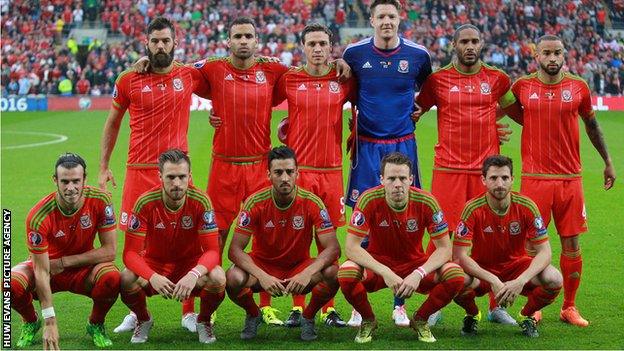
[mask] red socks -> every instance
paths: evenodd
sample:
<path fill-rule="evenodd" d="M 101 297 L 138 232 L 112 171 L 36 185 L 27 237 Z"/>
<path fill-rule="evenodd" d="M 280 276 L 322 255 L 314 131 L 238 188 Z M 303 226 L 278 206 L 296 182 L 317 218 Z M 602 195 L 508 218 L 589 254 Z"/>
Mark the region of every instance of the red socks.
<path fill-rule="evenodd" d="M 13 309 L 19 313 L 23 320 L 27 323 L 33 323 L 38 319 L 32 302 L 33 300 L 33 295 L 28 289 L 29 283 L 27 277 L 17 272 L 11 271 L 11 305 Z"/>
<path fill-rule="evenodd" d="M 338 280 L 341 289 L 346 299 L 360 314 L 364 320 L 371 320 L 375 318 L 372 308 L 367 298 L 367 293 L 362 281 L 362 275 L 357 267 L 347 267 L 343 268 L 341 267 L 338 272 Z"/>
<path fill-rule="evenodd" d="M 565 309 L 569 307 L 575 306 L 575 301 L 576 293 L 579 288 L 582 270 L 582 258 L 580 249 L 576 251 L 572 251 L 564 248 L 560 256 L 560 266 L 563 277 L 564 300 L 562 309 Z"/>
<path fill-rule="evenodd" d="M 225 285 L 207 285 L 200 291 L 200 312 L 197 321 L 200 322 L 209 322 L 211 316 L 221 303 L 224 299 L 225 295 Z"/>

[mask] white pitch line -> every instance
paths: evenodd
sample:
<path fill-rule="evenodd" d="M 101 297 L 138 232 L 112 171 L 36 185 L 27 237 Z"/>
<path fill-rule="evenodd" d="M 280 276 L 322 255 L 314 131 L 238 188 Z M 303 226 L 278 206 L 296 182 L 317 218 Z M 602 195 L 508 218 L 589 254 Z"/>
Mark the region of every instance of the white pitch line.
<path fill-rule="evenodd" d="M 14 131 L 9 131 L 3 130 L 2 133 L 22 134 L 27 135 L 34 135 L 47 136 L 56 138 L 56 139 L 49 141 L 28 144 L 7 146 L 4 146 L 0 149 L 4 150 L 17 149 L 35 147 L 53 144 L 65 142 L 69 138 L 64 135 L 50 133 L 38 132 Z"/>

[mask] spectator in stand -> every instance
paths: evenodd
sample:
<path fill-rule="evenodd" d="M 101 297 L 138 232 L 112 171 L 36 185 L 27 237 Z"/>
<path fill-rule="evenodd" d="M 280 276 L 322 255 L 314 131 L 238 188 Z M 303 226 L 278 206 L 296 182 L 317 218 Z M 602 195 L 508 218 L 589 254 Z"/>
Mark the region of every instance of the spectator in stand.
<path fill-rule="evenodd" d="M 77 82 L 75 86 L 76 86 L 76 93 L 80 95 L 88 95 L 91 87 L 91 83 L 86 79 L 85 74 L 83 71 L 80 78 Z"/>

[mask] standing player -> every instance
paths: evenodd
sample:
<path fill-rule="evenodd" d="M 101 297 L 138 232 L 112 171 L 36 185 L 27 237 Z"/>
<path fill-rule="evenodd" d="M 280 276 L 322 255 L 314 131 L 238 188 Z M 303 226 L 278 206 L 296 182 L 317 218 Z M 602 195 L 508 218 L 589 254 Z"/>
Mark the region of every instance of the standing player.
<path fill-rule="evenodd" d="M 519 79 L 512 87 L 512 91 L 524 109 L 521 151 L 523 161 L 521 191 L 535 201 L 547 226 L 552 215 L 561 240 L 562 249 L 560 259 L 560 266 L 563 276 L 564 300 L 560 315 L 562 321 L 585 328 L 590 323 L 580 315 L 575 304 L 575 298 L 580 282 L 582 267 L 582 259 L 578 235 L 587 231 L 586 214 L 582 185 L 579 143 L 578 116 L 580 115 L 585 125 L 586 133 L 605 163 L 604 176 L 604 187 L 607 191 L 613 186 L 616 176 L 602 133 L 592 109 L 590 91 L 586 83 L 579 77 L 560 71 L 564 63 L 565 50 L 562 40 L 558 36 L 546 35 L 538 39 L 535 57 L 538 64 L 538 72 Z"/>
<path fill-rule="evenodd" d="M 301 35 L 301 39 L 306 60 L 304 67 L 292 68 L 281 77 L 276 88 L 276 104 L 287 98 L 289 108 L 288 117 L 282 123 L 283 127 L 278 134 L 286 136 L 282 141 L 293 149 L 298 159 L 299 176 L 298 181 L 300 186 L 319 196 L 327 207 L 332 223 L 337 227 L 344 226 L 344 191 L 342 169 L 342 134 L 343 106 L 348 100 L 353 101 L 354 87 L 353 79 L 340 84 L 336 78 L 336 68 L 329 63 L 332 44 L 332 32 L 326 27 L 319 24 L 312 24 L 305 27 Z M 332 299 L 328 305 L 323 307 L 321 318 L 326 325 L 340 327 L 347 326 L 335 310 Z M 285 324 L 290 327 L 300 325 L 300 319 L 305 301 L 304 296 L 294 296 L 291 314 Z M 270 307 L 270 294 L 261 291 L 261 311 Z"/>
<path fill-rule="evenodd" d="M 121 300 L 137 315 L 137 323 L 130 343 L 145 343 L 154 322 L 146 307 L 146 297 L 158 294 L 166 298 L 172 298 L 182 301 L 193 295 L 200 297 L 200 311 L 197 321 L 197 331 L 200 343 L 212 343 L 216 340 L 210 318 L 225 296 L 225 274 L 219 265 L 220 255 L 217 226 L 214 220 L 214 213 L 209 199 L 203 192 L 189 184 L 191 164 L 187 155 L 179 149 L 172 149 L 160 154 L 158 166 L 162 184 L 141 195 L 135 204 L 126 233 L 123 257 L 126 268 L 121 274 Z"/>
<path fill-rule="evenodd" d="M 273 148 L 268 157 L 268 177 L 273 185 L 255 193 L 247 199 L 240 212 L 236 229 L 229 250 L 229 257 L 234 264 L 227 272 L 227 288 L 229 297 L 246 311 L 245 327 L 241 333 L 241 338 L 247 340 L 255 337 L 261 319 L 260 310 L 253 299 L 252 291 L 264 290 L 275 296 L 281 296 L 285 294 L 304 294 L 312 291 L 312 298 L 302 314 L 301 327 L 301 340 L 310 341 L 318 338 L 314 326 L 314 316 L 321 307 L 334 297 L 339 287 L 336 277 L 337 269 L 335 262 L 339 256 L 340 249 L 330 217 L 322 201 L 314 194 L 297 186 L 297 163 L 294 152 L 286 146 Z M 313 236 L 323 248 L 315 259 L 310 258 L 309 252 Z M 253 236 L 252 249 L 250 253 L 243 251 Z"/>
<path fill-rule="evenodd" d="M 487 156 L 498 154 L 500 149 L 496 123 L 497 117 L 497 106 L 510 111 L 510 115 L 516 115 L 518 106 L 511 90 L 511 81 L 503 71 L 482 62 L 480 58 L 483 45 L 480 30 L 471 24 L 466 24 L 459 27 L 454 33 L 452 43 L 456 57 L 453 62 L 432 74 L 426 81 L 416 100 L 423 113 L 429 110 L 432 106 L 437 105 L 438 141 L 435 147 L 435 153 L 431 192 L 437 198 L 449 224 L 450 231 L 454 232 L 464 205 L 466 201 L 483 193 L 480 168 Z M 506 324 L 517 324 L 504 308 L 497 306 L 493 298 L 490 301 L 489 321 Z M 430 243 L 429 250 L 433 249 Z"/>
<path fill-rule="evenodd" d="M 451 302 L 464 285 L 464 275 L 460 267 L 449 261 L 451 257 L 451 245 L 446 222 L 435 198 L 427 192 L 411 186 L 413 182 L 412 164 L 410 158 L 400 153 L 392 153 L 385 156 L 382 161 L 381 185 L 368 190 L 360 197 L 352 215 L 346 242 L 346 254 L 349 260 L 340 267 L 338 276 L 341 289 L 347 300 L 363 317 L 355 342 L 366 343 L 372 341 L 372 333 L 378 326 L 366 293 L 389 287 L 399 298 L 408 298 L 414 293 L 428 294 L 427 299 L 411 318 L 410 325 L 417 333 L 419 341 L 436 342 L 426 322 L 429 316 Z M 423 235 L 426 228 L 436 247 L 435 251 L 428 256 L 423 250 Z M 370 242 L 367 249 L 361 248 L 361 242 L 367 236 Z"/>
<path fill-rule="evenodd" d="M 528 197 L 511 191 L 514 179 L 511 158 L 499 155 L 489 156 L 484 162 L 482 169 L 482 182 L 487 189 L 485 193 L 469 201 L 463 210 L 454 241 L 454 256 L 467 274 L 478 279 L 468 288 L 455 298 L 456 302 L 466 309 L 467 314 L 461 331 L 462 335 L 476 335 L 479 311 L 474 300 L 475 296 L 481 296 L 492 290 L 499 304 L 505 306 L 511 305 L 520 294 L 527 296 L 528 300 L 520 312 L 522 333 L 529 337 L 539 337 L 533 313 L 552 303 L 560 292 L 562 281 L 561 274 L 550 264 L 552 254 L 546 228 L 535 203 Z M 536 251 L 535 257 L 530 257 L 526 254 L 525 245 L 527 241 L 531 242 Z"/>
<path fill-rule="evenodd" d="M 374 30 L 374 36 L 348 46 L 343 55 L 344 60 L 351 66 L 358 83 L 358 92 L 357 96 L 359 113 L 352 133 L 355 137 L 352 155 L 351 171 L 346 202 L 350 206 L 354 206 L 359 196 L 363 191 L 379 184 L 380 162 L 383 156 L 392 152 L 402 152 L 412 160 L 414 185 L 420 188 L 420 178 L 415 137 L 415 128 L 410 116 L 413 111 L 415 93 L 431 72 L 431 59 L 425 48 L 399 36 L 398 32 L 400 21 L 401 6 L 398 0 L 374 0 L 370 7 L 370 22 Z M 406 326 L 410 323 L 403 305 L 403 300 L 395 300 L 394 320 L 397 325 Z M 356 325 L 357 316 L 353 315 L 351 324 Z"/>
<path fill-rule="evenodd" d="M 156 18 L 148 26 L 146 48 L 149 60 L 150 73 L 140 74 L 130 70 L 123 73 L 118 77 L 113 95 L 113 102 L 104 129 L 101 144 L 101 154 L 99 180 L 99 187 L 105 191 L 108 180 L 116 185 L 109 163 L 119 132 L 121 122 L 126 110 L 130 110 L 130 139 L 126 175 L 123 188 L 120 221 L 120 229 L 126 231 L 131 208 L 141 194 L 160 183 L 157 165 L 159 155 L 167 149 L 176 148 L 188 152 L 187 137 L 191 101 L 193 93 L 207 97 L 208 88 L 199 72 L 195 68 L 183 66 L 173 61 L 173 53 L 177 44 L 173 23 L 164 18 Z M 183 303 L 182 325 L 194 333 L 197 316 L 194 312 L 193 299 Z M 119 332 L 133 330 L 136 323 L 136 316 L 129 314 L 114 332 Z"/>
<path fill-rule="evenodd" d="M 108 347 L 113 344 L 106 334 L 104 324 L 106 315 L 116 300 L 119 293 L 120 275 L 114 263 L 116 249 L 115 216 L 110 196 L 96 188 L 86 186 L 86 164 L 78 154 L 67 153 L 60 156 L 56 162 L 53 178 L 57 191 L 46 196 L 31 209 L 26 220 L 27 244 L 30 254 L 30 258 L 14 267 L 11 272 L 11 305 L 20 315 L 24 321 L 17 347 L 22 348 L 32 345 L 37 332 L 41 327 L 42 321 L 36 313 L 32 302 L 33 298 L 39 300 L 44 324 L 43 335 L 43 349 L 59 349 L 59 333 L 52 300 L 52 293 L 66 291 L 87 296 L 93 300 L 93 308 L 86 327 L 96 347 Z M 99 248 L 93 248 L 96 233 L 101 244 Z"/>

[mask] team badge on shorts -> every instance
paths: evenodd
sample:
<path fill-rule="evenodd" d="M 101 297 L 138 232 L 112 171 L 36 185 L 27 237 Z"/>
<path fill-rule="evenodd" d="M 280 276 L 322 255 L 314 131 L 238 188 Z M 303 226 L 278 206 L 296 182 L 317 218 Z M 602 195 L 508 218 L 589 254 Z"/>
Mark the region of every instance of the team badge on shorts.
<path fill-rule="evenodd" d="M 406 60 L 400 60 L 399 63 L 398 68 L 398 72 L 403 73 L 408 73 L 409 71 L 409 62 Z"/>
<path fill-rule="evenodd" d="M 292 218 L 292 228 L 298 230 L 303 229 L 304 225 L 304 220 L 302 216 L 298 215 Z"/>
<path fill-rule="evenodd" d="M 566 89 L 562 91 L 562 95 L 561 95 L 563 103 L 564 102 L 568 102 L 572 101 L 572 95 L 571 91 Z"/>
<path fill-rule="evenodd" d="M 32 247 L 33 246 L 38 246 L 43 243 L 43 238 L 41 234 L 37 232 L 33 231 L 28 234 L 28 239 Z"/>
<path fill-rule="evenodd" d="M 184 215 L 181 220 L 182 228 L 185 229 L 190 229 L 193 227 L 193 223 L 192 218 L 190 215 Z"/>
<path fill-rule="evenodd" d="M 255 77 L 256 83 L 261 84 L 266 83 L 266 77 L 263 71 L 258 71 L 255 73 Z"/>
<path fill-rule="evenodd" d="M 329 91 L 332 93 L 338 93 L 340 90 L 340 86 L 338 82 L 334 81 L 330 81 L 329 84 Z"/>
<path fill-rule="evenodd" d="M 521 227 L 519 222 L 513 221 L 515 222 L 511 222 L 509 226 L 511 236 L 512 235 L 517 235 L 521 233 Z"/>
<path fill-rule="evenodd" d="M 130 220 L 129 227 L 131 230 L 135 230 L 139 229 L 140 225 L 140 221 L 134 214 L 130 216 Z"/>
<path fill-rule="evenodd" d="M 351 224 L 355 226 L 362 226 L 365 222 L 365 217 L 363 213 L 359 211 L 355 211 L 352 215 Z"/>
<path fill-rule="evenodd" d="M 412 218 L 413 219 L 408 219 L 406 223 L 406 231 L 409 232 L 415 232 L 419 229 L 418 228 L 417 220 Z"/>
<path fill-rule="evenodd" d="M 249 213 L 245 211 L 241 211 L 240 215 L 239 216 L 239 226 L 241 227 L 245 227 L 249 225 L 251 220 Z"/>
<path fill-rule="evenodd" d="M 489 95 L 491 92 L 491 88 L 489 84 L 485 82 L 484 82 L 480 84 L 480 88 L 481 94 L 485 95 Z"/>
<path fill-rule="evenodd" d="M 177 78 L 173 79 L 173 85 L 174 91 L 182 91 L 184 87 L 183 88 L 183 83 L 181 79 L 180 78 Z"/>
<path fill-rule="evenodd" d="M 86 229 L 92 226 L 90 215 L 86 214 L 80 217 L 80 224 L 82 229 Z"/>

